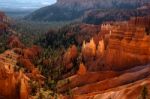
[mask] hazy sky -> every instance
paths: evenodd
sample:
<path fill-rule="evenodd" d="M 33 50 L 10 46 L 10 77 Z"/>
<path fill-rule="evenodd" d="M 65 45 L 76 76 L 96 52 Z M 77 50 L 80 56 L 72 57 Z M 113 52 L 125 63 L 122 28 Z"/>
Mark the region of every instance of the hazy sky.
<path fill-rule="evenodd" d="M 0 0 L 0 9 L 7 9 L 5 8 L 9 9 L 7 8 L 12 9 L 30 9 L 39 8 L 45 6 L 50 5 L 56 2 L 56 0 Z"/>

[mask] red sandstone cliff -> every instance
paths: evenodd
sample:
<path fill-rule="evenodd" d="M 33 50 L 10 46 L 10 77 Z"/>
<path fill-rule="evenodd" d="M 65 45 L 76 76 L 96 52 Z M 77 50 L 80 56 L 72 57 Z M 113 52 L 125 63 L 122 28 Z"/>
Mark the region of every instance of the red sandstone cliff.
<path fill-rule="evenodd" d="M 13 52 L 14 51 L 9 50 L 0 55 L 0 61 L 1 65 L 0 70 L 0 95 L 1 99 L 28 99 L 29 97 L 29 87 L 27 83 L 28 83 L 29 79 L 24 73 L 21 72 L 23 71 L 18 72 L 14 71 L 15 66 L 17 62 L 18 55 Z"/>
<path fill-rule="evenodd" d="M 110 30 L 112 33 L 110 35 L 108 47 L 106 50 L 106 54 L 105 61 L 106 66 L 108 66 L 108 68 L 115 70 L 123 70 L 128 69 L 135 66 L 140 65 L 148 64 L 150 62 L 149 47 L 150 49 L 149 42 L 149 30 L 147 30 L 150 26 L 150 21 L 149 17 L 144 17 L 146 18 L 138 18 L 132 19 L 128 22 L 130 23 L 117 23 L 113 26 L 111 27 L 114 29 Z"/>
<path fill-rule="evenodd" d="M 34 81 L 35 81 L 42 85 L 44 81 L 45 77 L 41 75 L 41 73 L 34 65 L 32 61 L 40 55 L 41 50 L 42 49 L 37 46 L 33 46 L 30 48 L 25 48 L 25 47 L 21 42 L 18 37 L 14 36 L 11 36 L 9 39 L 8 46 L 9 44 L 10 49 L 1 54 L 0 55 L 0 99 L 29 99 L 31 98 L 31 94 L 30 92 L 32 89 L 32 87 L 29 82 Z M 26 70 L 26 71 L 19 69 L 17 68 L 22 68 Z M 22 64 L 23 67 L 21 67 L 21 65 L 18 64 Z"/>
<path fill-rule="evenodd" d="M 96 39 L 91 39 L 90 43 L 83 42 L 83 46 L 81 51 L 83 64 L 80 65 L 78 70 L 76 74 L 63 80 L 59 81 L 57 87 L 59 92 L 63 93 L 68 90 L 70 90 L 72 94 L 71 96 L 64 95 L 64 99 L 101 99 L 134 99 L 146 97 L 150 97 L 149 95 L 150 77 L 150 64 L 149 66 L 150 60 L 150 42 L 149 38 L 150 38 L 149 34 L 150 22 L 149 15 L 148 17 L 144 17 L 132 18 L 131 20 L 124 22 L 119 22 L 103 24 L 101 27 L 101 39 L 98 40 L 99 44 L 96 44 Z M 144 92 L 144 97 L 143 95 Z"/>

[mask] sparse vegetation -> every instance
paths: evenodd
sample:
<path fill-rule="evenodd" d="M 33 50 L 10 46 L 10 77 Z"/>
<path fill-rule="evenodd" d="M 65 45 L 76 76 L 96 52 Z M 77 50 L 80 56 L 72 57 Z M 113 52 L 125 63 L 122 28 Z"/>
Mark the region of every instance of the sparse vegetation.
<path fill-rule="evenodd" d="M 146 15 L 150 12 L 146 10 L 137 12 L 137 9 L 130 7 L 130 5 L 122 4 L 122 6 L 117 5 L 115 1 L 113 0 L 114 7 L 112 9 L 108 8 L 97 8 L 99 5 L 90 10 L 77 10 L 76 8 L 70 9 L 51 6 L 52 9 L 48 10 L 49 6 L 39 10 L 40 11 L 48 11 L 47 13 L 44 12 L 38 13 L 38 11 L 34 12 L 27 20 L 15 20 L 5 28 L 4 24 L 2 23 L 3 28 L 1 28 L 3 32 L 0 33 L 0 54 L 3 53 L 1 59 L 0 76 L 2 83 L 0 89 L 3 89 L 3 84 L 6 90 L 9 85 L 11 90 L 8 90 L 11 94 L 20 97 L 33 97 L 33 99 L 58 99 L 59 95 L 62 94 L 69 99 L 82 95 L 95 95 L 100 92 L 102 95 L 110 89 L 112 92 L 108 93 L 108 97 L 104 96 L 110 99 L 119 95 L 124 97 L 124 92 L 129 92 L 126 97 L 132 95 L 131 88 L 134 88 L 139 84 L 139 88 L 141 85 L 140 81 L 134 84 L 138 80 L 143 80 L 145 81 L 149 71 L 148 66 L 141 66 L 137 68 L 137 64 L 142 65 L 150 60 L 148 54 L 143 51 L 149 51 L 149 42 L 148 37 L 143 33 L 150 34 L 149 24 L 150 20 L 148 17 L 145 19 L 136 18 L 129 21 L 112 23 L 112 21 L 118 21 L 129 19 L 132 16 L 139 15 Z M 140 99 L 149 99 L 148 86 L 143 86 L 139 98 L 137 93 L 134 95 Z M 137 24 L 139 26 L 145 27 L 145 32 L 142 28 L 137 28 Z M 117 94 L 112 91 L 117 87 Z M 133 83 L 133 87 L 131 85 L 120 87 L 125 85 Z M 64 19 L 64 22 L 54 22 L 55 21 L 60 21 Z M 73 6 L 78 8 L 78 3 Z M 30 21 L 33 17 L 36 21 Z M 101 22 L 106 22 L 105 24 L 100 25 Z M 4 95 L 7 96 L 7 89 Z M 67 20 L 73 20 L 71 23 Z M 74 20 L 73 19 L 79 18 L 78 20 Z M 144 35 L 144 40 L 141 35 Z M 145 23 L 148 24 L 146 28 Z M 47 22 L 52 20 L 53 22 Z M 93 23 L 91 24 L 87 24 L 85 23 Z M 107 21 L 111 21 L 107 23 Z M 120 58 L 113 58 L 118 57 Z"/>
<path fill-rule="evenodd" d="M 150 98 L 147 86 L 145 85 L 144 85 L 141 91 L 141 93 L 138 99 L 150 99 Z"/>

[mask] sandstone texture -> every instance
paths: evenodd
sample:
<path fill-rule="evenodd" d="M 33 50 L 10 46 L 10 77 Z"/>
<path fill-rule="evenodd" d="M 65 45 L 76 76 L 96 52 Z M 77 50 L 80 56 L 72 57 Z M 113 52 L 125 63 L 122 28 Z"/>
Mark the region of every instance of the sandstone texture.
<path fill-rule="evenodd" d="M 150 39 L 149 41 L 150 35 L 150 17 L 149 16 L 145 17 L 140 17 L 132 18 L 128 21 L 114 22 L 108 22 L 101 25 L 101 34 L 100 39 L 96 40 L 94 36 L 89 42 L 84 42 L 81 50 L 83 63 L 79 65 L 79 69 L 77 73 L 63 80 L 59 81 L 57 87 L 59 92 L 64 93 L 64 99 L 143 99 L 143 98 L 147 99 L 150 97 L 149 93 L 150 81 L 150 64 L 149 66 L 150 60 Z M 69 90 L 72 95 L 66 95 L 65 92 Z M 99 42 L 98 45 L 94 42 Z M 86 72 L 84 71 L 86 67 Z"/>

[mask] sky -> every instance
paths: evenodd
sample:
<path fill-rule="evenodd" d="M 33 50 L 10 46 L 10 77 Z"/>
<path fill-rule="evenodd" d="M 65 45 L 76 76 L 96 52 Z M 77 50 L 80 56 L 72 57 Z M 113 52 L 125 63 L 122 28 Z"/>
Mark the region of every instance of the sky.
<path fill-rule="evenodd" d="M 55 0 L 0 0 L 0 9 L 21 9 L 19 10 L 24 9 L 38 9 L 38 8 L 53 4 L 57 1 Z"/>

